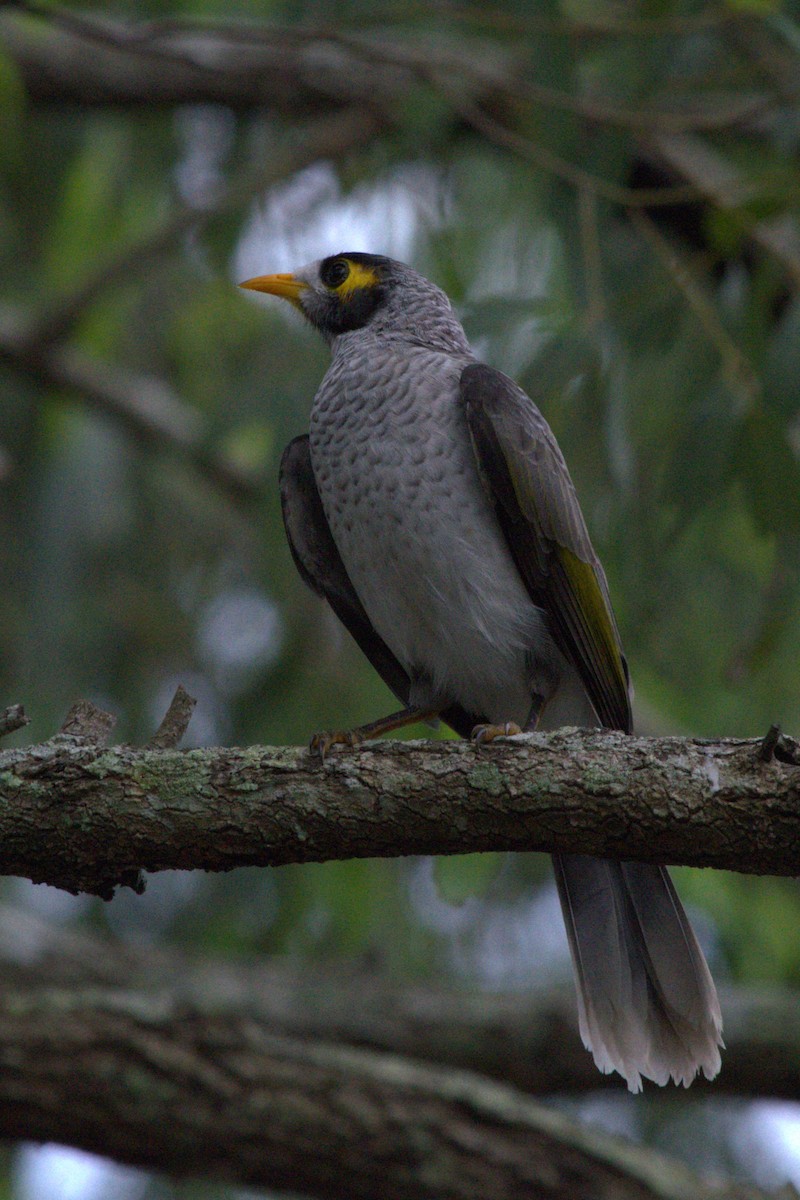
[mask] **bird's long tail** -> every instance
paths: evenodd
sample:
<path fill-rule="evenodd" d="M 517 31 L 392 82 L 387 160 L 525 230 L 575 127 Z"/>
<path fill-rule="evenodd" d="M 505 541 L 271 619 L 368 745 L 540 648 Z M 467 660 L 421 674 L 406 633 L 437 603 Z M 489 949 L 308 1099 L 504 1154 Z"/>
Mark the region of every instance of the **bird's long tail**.
<path fill-rule="evenodd" d="M 553 863 L 575 971 L 581 1036 L 602 1072 L 617 1071 L 625 1078 L 631 1091 L 641 1091 L 643 1076 L 663 1085 L 671 1078 L 687 1087 L 700 1070 L 709 1080 L 719 1072 L 722 1020 L 715 987 L 699 944 L 665 868 L 647 864 L 614 861 L 579 855 L 554 856 Z"/>

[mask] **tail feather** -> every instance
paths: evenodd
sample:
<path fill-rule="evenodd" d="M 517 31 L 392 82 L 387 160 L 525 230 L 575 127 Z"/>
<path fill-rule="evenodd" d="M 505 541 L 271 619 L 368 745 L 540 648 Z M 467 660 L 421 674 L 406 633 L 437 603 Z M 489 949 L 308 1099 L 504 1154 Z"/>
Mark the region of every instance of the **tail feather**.
<path fill-rule="evenodd" d="M 708 1079 L 715 1077 L 720 1068 L 722 1018 L 715 986 L 701 949 L 666 869 L 639 863 L 621 863 L 621 868 L 648 960 L 648 971 L 661 1004 L 680 1043 L 685 1046 L 696 1066 L 680 1080 L 686 1087 L 700 1069 Z"/>
<path fill-rule="evenodd" d="M 576 977 L 581 1036 L 602 1072 L 616 1070 L 625 1078 L 631 1091 L 640 1091 L 643 1076 L 663 1085 L 670 1077 L 687 1086 L 701 1069 L 707 1078 L 713 1078 L 720 1068 L 721 1014 L 712 978 L 691 927 L 665 868 L 645 864 L 624 863 L 578 855 L 553 856 L 556 876 Z"/>

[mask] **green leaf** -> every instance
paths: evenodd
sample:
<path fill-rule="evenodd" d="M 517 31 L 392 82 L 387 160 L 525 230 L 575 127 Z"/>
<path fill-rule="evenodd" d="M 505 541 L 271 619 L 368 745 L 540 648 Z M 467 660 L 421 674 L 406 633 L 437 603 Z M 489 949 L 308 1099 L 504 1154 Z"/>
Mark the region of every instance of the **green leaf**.
<path fill-rule="evenodd" d="M 699 406 L 690 408 L 686 414 L 666 467 L 662 494 L 667 503 L 676 505 L 687 514 L 700 510 L 719 495 L 730 474 L 733 453 L 732 445 L 737 429 L 728 391 L 722 387 L 712 387 Z"/>
<path fill-rule="evenodd" d="M 766 18 L 765 23 L 768 27 L 778 34 L 796 51 L 800 52 L 800 29 L 796 21 L 792 20 L 788 14 L 780 11 L 781 5 L 779 1 L 770 7 L 770 15 Z"/>
<path fill-rule="evenodd" d="M 727 6 L 734 11 L 741 13 L 745 13 L 760 16 L 779 13 L 781 6 L 781 0 L 726 0 Z"/>
<path fill-rule="evenodd" d="M 26 99 L 23 81 L 16 64 L 0 45 L 0 161 L 12 159 L 18 153 L 21 143 L 21 125 Z"/>
<path fill-rule="evenodd" d="M 87 262 L 96 261 L 104 247 L 112 243 L 118 228 L 121 197 L 121 182 L 127 137 L 121 122 L 103 122 L 98 119 L 84 134 L 79 150 L 72 158 L 64 174 L 64 182 L 53 213 L 43 266 L 48 287 L 57 290 L 65 290 L 74 287 L 85 271 Z"/>
<path fill-rule="evenodd" d="M 454 905 L 462 905 L 469 899 L 484 896 L 496 877 L 502 857 L 499 853 L 489 852 L 436 858 L 434 865 L 434 877 L 440 898 L 447 903 Z"/>
<path fill-rule="evenodd" d="M 230 429 L 222 441 L 222 446 L 227 460 L 237 465 L 241 469 L 253 473 L 262 471 L 270 461 L 274 445 L 274 426 L 264 420 L 254 420 L 236 426 Z"/>
<path fill-rule="evenodd" d="M 743 484 L 749 508 L 759 529 L 765 533 L 787 532 L 800 533 L 800 464 L 788 441 L 785 429 L 773 415 L 765 412 L 747 414 L 734 434 L 731 462 L 732 476 Z"/>

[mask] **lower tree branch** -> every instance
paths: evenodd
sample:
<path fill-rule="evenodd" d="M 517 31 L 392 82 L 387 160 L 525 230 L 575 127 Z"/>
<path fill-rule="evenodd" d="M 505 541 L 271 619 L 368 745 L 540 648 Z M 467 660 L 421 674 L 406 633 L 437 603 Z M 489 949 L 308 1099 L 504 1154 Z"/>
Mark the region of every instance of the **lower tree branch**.
<path fill-rule="evenodd" d="M 391 1055 L 274 1033 L 252 1017 L 222 1022 L 156 997 L 129 992 L 8 989 L 0 989 L 0 1136 L 57 1141 L 179 1176 L 209 1176 L 337 1200 L 403 1200 L 416 1194 L 431 1200 L 594 1200 L 706 1200 L 760 1195 L 754 1191 L 707 1185 L 682 1165 L 583 1128 L 511 1088 L 470 1073 L 425 1066 Z"/>
<path fill-rule="evenodd" d="M 553 734 L 536 734 L 479 749 L 463 742 L 383 742 L 332 755 L 325 761 L 299 748 L 206 749 L 189 751 L 103 748 L 63 734 L 37 746 L 0 752 L 0 871 L 68 889 L 109 895 L 114 884 L 137 878 L 136 871 L 174 868 L 224 870 L 243 865 L 271 865 L 363 857 L 458 853 L 492 850 L 546 850 L 787 875 L 800 874 L 800 770 L 794 763 L 796 748 L 785 738 L 769 763 L 760 758 L 761 741 L 630 737 L 612 732 L 565 729 Z"/>
<path fill-rule="evenodd" d="M 625 1089 L 618 1076 L 601 1076 L 579 1039 L 573 987 L 502 994 L 429 982 L 401 983 L 354 963 L 300 965 L 281 959 L 246 963 L 211 957 L 194 958 L 177 951 L 121 945 L 78 928 L 53 927 L 34 915 L 0 903 L 0 992 L 25 1008 L 66 1002 L 72 1013 L 96 1005 L 102 995 L 114 1007 L 137 996 L 164 1015 L 164 1038 L 170 1037 L 167 1016 L 173 1013 L 179 1040 L 184 1019 L 215 1027 L 218 1038 L 231 1043 L 240 1027 L 254 1021 L 276 1035 L 355 1046 L 480 1073 L 535 1095 Z M 800 1100 L 800 1032 L 797 995 L 789 990 L 728 988 L 721 991 L 726 1047 L 721 1074 L 711 1083 L 700 1077 L 692 1085 L 691 1097 L 730 1095 Z M 648 1088 L 660 1098 L 685 1094 Z"/>

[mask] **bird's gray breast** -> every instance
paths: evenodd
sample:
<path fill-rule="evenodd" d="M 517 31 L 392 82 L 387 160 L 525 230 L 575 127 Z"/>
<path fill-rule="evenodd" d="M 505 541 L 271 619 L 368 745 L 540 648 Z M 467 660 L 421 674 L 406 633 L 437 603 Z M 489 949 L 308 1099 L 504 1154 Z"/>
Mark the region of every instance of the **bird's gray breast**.
<path fill-rule="evenodd" d="M 524 719 L 529 705 L 531 650 L 539 646 L 545 658 L 554 654 L 539 611 L 533 605 L 513 563 L 490 502 L 480 482 L 464 414 L 458 400 L 460 375 L 468 359 L 405 344 L 396 348 L 365 340 L 364 349 L 336 356 L 315 400 L 309 425 L 312 463 L 324 510 L 348 574 L 376 630 L 416 681 L 412 703 L 458 702 L 491 720 Z"/>

